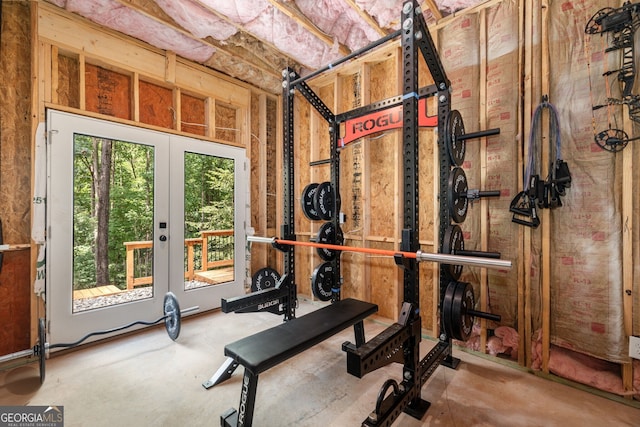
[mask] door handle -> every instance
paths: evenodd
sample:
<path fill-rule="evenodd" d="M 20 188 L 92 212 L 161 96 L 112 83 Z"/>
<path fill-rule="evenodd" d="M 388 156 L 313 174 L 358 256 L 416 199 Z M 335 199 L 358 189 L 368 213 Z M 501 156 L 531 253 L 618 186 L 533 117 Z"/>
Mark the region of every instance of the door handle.
<path fill-rule="evenodd" d="M 167 240 L 167 236 L 165 235 L 160 235 L 159 238 L 159 240 L 163 242 Z"/>

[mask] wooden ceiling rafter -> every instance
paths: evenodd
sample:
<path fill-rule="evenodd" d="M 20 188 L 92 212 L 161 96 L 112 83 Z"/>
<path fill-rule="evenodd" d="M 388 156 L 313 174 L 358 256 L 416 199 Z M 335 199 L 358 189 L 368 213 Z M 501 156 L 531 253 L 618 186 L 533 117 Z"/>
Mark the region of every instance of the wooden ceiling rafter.
<path fill-rule="evenodd" d="M 431 12 L 437 23 L 443 16 L 437 5 L 434 0 L 425 0 L 422 6 L 426 5 Z"/>
<path fill-rule="evenodd" d="M 219 43 L 213 41 L 196 37 L 175 23 L 164 19 L 157 15 L 148 11 L 138 4 L 131 0 L 115 0 L 119 3 L 165 26 L 170 28 L 191 39 L 203 43 L 217 50 L 216 52 L 232 58 L 238 59 L 238 52 L 230 52 Z M 257 63 L 252 57 L 242 56 L 241 61 L 245 63 L 249 66 L 280 79 L 282 75 L 266 65 Z"/>
<path fill-rule="evenodd" d="M 378 32 L 378 34 L 382 37 L 386 36 L 389 33 L 383 29 L 374 18 L 365 11 L 360 8 L 355 2 L 355 0 L 345 0 L 346 3 L 355 11 L 359 14 L 366 23 Z"/>
<path fill-rule="evenodd" d="M 301 69 L 300 63 L 285 52 L 280 49 L 272 43 L 246 31 L 243 26 L 231 20 L 227 17 L 209 6 L 200 0 L 193 0 L 193 2 L 212 13 L 222 20 L 235 27 L 239 31 L 243 33 L 246 37 L 250 37 L 261 42 L 262 43 L 278 52 L 287 59 L 288 65 L 294 68 Z M 281 69 L 276 74 L 280 79 L 282 78 Z M 275 73 L 272 70 L 270 74 Z"/>
<path fill-rule="evenodd" d="M 270 4 L 271 4 L 284 14 L 288 16 L 295 21 L 306 30 L 312 34 L 328 46 L 332 48 L 336 42 L 336 40 L 321 30 L 304 15 L 300 10 L 289 5 L 285 4 L 278 0 L 268 0 Z M 339 53 L 346 57 L 351 51 L 347 47 L 339 43 Z"/>

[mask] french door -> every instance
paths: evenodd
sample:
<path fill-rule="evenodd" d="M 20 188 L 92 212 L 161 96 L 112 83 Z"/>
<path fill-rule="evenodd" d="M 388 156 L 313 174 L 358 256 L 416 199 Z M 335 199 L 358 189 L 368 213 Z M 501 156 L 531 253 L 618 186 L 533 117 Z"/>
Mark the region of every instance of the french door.
<path fill-rule="evenodd" d="M 138 320 L 155 320 L 162 316 L 164 295 L 170 291 L 175 294 L 182 309 L 197 306 L 203 311 L 219 307 L 221 298 L 242 294 L 245 274 L 245 227 L 247 183 L 245 153 L 242 149 L 57 111 L 49 109 L 47 121 L 48 139 L 47 240 L 46 264 L 48 333 L 50 342 L 72 342 L 92 331 L 111 329 Z"/>

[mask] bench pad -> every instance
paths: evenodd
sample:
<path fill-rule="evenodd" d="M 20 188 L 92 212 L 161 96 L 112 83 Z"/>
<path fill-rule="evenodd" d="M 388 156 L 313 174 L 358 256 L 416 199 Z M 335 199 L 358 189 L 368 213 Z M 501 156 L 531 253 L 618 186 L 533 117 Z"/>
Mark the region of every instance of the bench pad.
<path fill-rule="evenodd" d="M 223 353 L 255 374 L 263 372 L 321 342 L 352 325 L 377 312 L 378 306 L 374 304 L 354 299 L 347 298 L 277 326 L 257 333 L 226 345 Z"/>

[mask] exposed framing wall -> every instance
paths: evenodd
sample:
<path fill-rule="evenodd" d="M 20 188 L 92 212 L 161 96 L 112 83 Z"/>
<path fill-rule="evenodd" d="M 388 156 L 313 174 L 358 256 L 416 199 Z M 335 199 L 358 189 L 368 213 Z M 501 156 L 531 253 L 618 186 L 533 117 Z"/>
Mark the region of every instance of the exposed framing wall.
<path fill-rule="evenodd" d="M 80 114 L 245 148 L 251 163 L 251 204 L 264 212 L 269 205 L 275 209 L 271 214 L 253 216 L 251 225 L 260 232 L 268 232 L 276 228 L 278 206 L 268 203 L 269 196 L 273 200 L 279 191 L 275 173 L 279 162 L 269 163 L 268 159 L 278 158 L 276 146 L 280 135 L 279 116 L 279 98 L 196 64 L 179 58 L 175 54 L 154 48 L 129 37 L 105 29 L 44 2 L 25 2 L 31 9 L 31 37 L 33 41 L 32 70 L 32 81 L 36 83 L 31 89 L 32 120 L 25 132 L 35 135 L 36 127 L 45 120 L 46 108 L 53 108 Z M 32 341 L 36 339 L 37 319 L 44 316 L 43 302 L 32 296 L 31 331 Z M 251 254 L 255 260 L 278 263 L 266 248 L 254 247 Z M 32 267 L 35 263 L 32 254 Z"/>
<path fill-rule="evenodd" d="M 466 248 L 499 252 L 515 264 L 511 272 L 466 268 L 461 280 L 474 284 L 478 309 L 502 315 L 500 324 L 481 320 L 478 335 L 465 344 L 484 353 L 494 342 L 497 326 L 512 327 L 518 338 L 517 353 L 506 354 L 523 366 L 539 368 L 543 374 L 565 375 L 558 367 L 561 354 L 554 346 L 573 345 L 572 349 L 597 357 L 603 370 L 612 371 L 616 385 L 605 390 L 622 395 L 631 393 L 634 379 L 640 386 L 640 375 L 626 355 L 627 335 L 639 333 L 637 261 L 638 233 L 631 224 L 637 221 L 637 197 L 633 193 L 639 174 L 632 175 L 632 163 L 637 162 L 638 148 L 632 143 L 610 163 L 616 179 L 596 178 L 606 183 L 616 217 L 609 230 L 615 235 L 606 246 L 580 239 L 575 213 L 588 209 L 588 201 L 597 196 L 582 181 L 578 165 L 585 154 L 590 159 L 611 154 L 580 150 L 582 143 L 564 143 L 563 157 L 570 165 L 575 164 L 574 183 L 562 209 L 542 211 L 541 228 L 533 230 L 511 223 L 510 200 L 522 189 L 523 162 L 532 114 L 544 94 L 550 94 L 550 101 L 563 106 L 563 139 L 571 140 L 579 123 L 587 122 L 586 147 L 594 146 L 589 117 L 581 116 L 567 106 L 564 89 L 582 64 L 573 57 L 559 58 L 569 37 L 557 39 L 553 32 L 568 27 L 567 20 L 578 29 L 599 9 L 612 6 L 607 1 L 566 2 L 494 0 L 441 21 L 431 29 L 453 89 L 452 108 L 461 110 L 467 132 L 500 127 L 501 135 L 468 142 L 464 168 L 471 188 L 502 191 L 500 199 L 484 199 L 472 207 L 463 227 Z M 397 191 L 399 184 L 397 131 L 365 138 L 345 148 L 341 154 L 341 183 L 342 209 L 348 216 L 343 228 L 347 245 L 392 249 L 399 246 Z M 581 296 L 578 287 L 569 295 L 562 293 L 567 278 L 585 276 L 579 266 L 563 267 L 557 258 L 564 240 L 572 241 L 616 274 L 604 277 L 615 294 L 611 306 L 624 333 L 616 339 L 617 349 L 611 354 L 564 340 L 559 322 L 572 321 L 561 310 L 563 304 L 578 303 Z M 397 44 L 391 44 L 310 81 L 310 85 L 337 114 L 399 93 Z M 361 298 L 380 304 L 380 315 L 396 319 L 401 278 L 392 260 L 346 253 L 342 255 L 343 296 Z M 422 317 L 424 330 L 433 337 L 437 332 L 437 287 L 432 286 L 436 266 L 421 265 Z M 304 125 L 313 137 L 299 148 L 308 152 L 310 160 L 319 160 L 329 143 L 328 134 L 313 115 Z M 419 233 L 423 250 L 433 250 L 436 210 L 426 210 L 420 223 L 429 225 Z M 420 177 L 421 200 L 434 200 L 438 172 L 431 169 L 430 176 Z M 422 149 L 434 145 L 427 131 L 421 141 L 421 162 L 435 164 L 433 155 Z M 297 195 L 307 183 L 324 180 L 321 172 L 312 171 L 310 176 L 300 175 Z M 304 235 L 314 235 L 318 226 L 302 218 L 296 227 Z M 308 277 L 320 259 L 309 249 L 309 270 L 301 269 L 299 277 Z M 609 255 L 612 245 L 620 251 L 612 260 Z M 532 356 L 542 347 L 541 360 L 536 362 Z M 309 288 L 303 283 L 298 291 L 310 295 Z M 579 50 L 580 41 L 574 41 L 568 49 Z M 545 177 L 547 165 L 544 159 L 540 176 Z M 362 221 L 361 227 L 354 226 L 354 217 Z M 628 134 L 633 135 L 633 127 L 627 124 Z M 580 97 L 572 97 L 573 102 L 584 102 Z M 352 179 L 361 172 L 361 181 Z"/>

